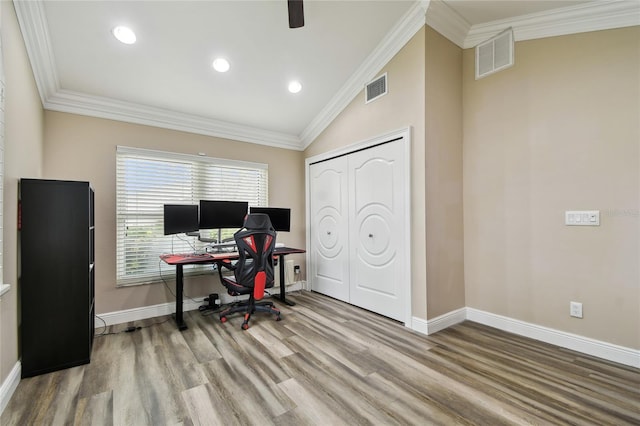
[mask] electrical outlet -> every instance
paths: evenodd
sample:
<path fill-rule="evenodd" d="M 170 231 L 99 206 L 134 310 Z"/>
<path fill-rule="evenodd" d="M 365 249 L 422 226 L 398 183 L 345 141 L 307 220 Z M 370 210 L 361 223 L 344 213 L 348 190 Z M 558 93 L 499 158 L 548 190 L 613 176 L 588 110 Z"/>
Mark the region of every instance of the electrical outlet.
<path fill-rule="evenodd" d="M 582 303 L 578 302 L 572 302 L 574 301 L 570 302 L 570 316 L 578 318 L 583 318 L 583 312 Z"/>
<path fill-rule="evenodd" d="M 300 265 L 295 265 L 294 268 L 294 272 L 295 274 L 299 274 L 300 272 Z"/>

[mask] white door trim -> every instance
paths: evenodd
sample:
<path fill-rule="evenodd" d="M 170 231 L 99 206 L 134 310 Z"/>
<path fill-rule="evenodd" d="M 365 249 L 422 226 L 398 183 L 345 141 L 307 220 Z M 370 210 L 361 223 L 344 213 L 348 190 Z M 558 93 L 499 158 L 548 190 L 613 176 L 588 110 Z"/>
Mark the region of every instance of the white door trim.
<path fill-rule="evenodd" d="M 404 326 L 411 328 L 412 322 L 411 307 L 412 303 L 411 248 L 411 159 L 410 155 L 411 149 L 411 127 L 407 127 L 363 141 L 310 157 L 305 159 L 305 194 L 306 216 L 306 258 L 307 270 L 310 270 L 311 252 L 311 232 L 310 201 L 310 165 L 378 145 L 398 139 L 403 139 L 403 151 L 405 163 L 404 176 L 403 175 L 405 191 L 404 197 L 405 211 L 405 234 L 403 240 L 405 257 L 403 261 L 406 274 L 403 285 L 404 303 Z"/>

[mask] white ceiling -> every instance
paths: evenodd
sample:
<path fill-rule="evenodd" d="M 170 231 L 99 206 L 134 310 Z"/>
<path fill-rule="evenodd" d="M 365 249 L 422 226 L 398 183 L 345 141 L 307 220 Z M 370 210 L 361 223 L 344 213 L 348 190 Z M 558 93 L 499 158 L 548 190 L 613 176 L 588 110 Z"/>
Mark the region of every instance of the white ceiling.
<path fill-rule="evenodd" d="M 305 27 L 298 29 L 288 29 L 286 0 L 239 1 L 182 1 L 95 1 L 15 0 L 16 9 L 45 108 L 117 119 L 302 150 L 339 112 L 424 23 L 437 2 L 396 0 L 323 1 L 304 0 Z M 588 1 L 489 1 L 447 0 L 447 6 L 436 5 L 464 31 L 496 21 L 560 8 L 581 6 Z M 136 32 L 138 41 L 133 45 L 124 45 L 115 40 L 110 31 L 117 25 L 128 25 Z M 215 72 L 210 65 L 220 55 L 231 62 L 231 71 L 223 74 Z M 287 92 L 287 83 L 296 78 L 304 85 L 302 91 L 295 95 Z"/>

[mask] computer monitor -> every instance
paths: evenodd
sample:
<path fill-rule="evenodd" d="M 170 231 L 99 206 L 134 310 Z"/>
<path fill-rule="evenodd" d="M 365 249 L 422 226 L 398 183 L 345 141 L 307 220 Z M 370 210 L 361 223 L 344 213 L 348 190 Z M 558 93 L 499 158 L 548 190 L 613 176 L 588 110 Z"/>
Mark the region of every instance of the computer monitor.
<path fill-rule="evenodd" d="M 164 235 L 183 233 L 198 231 L 198 205 L 193 205 L 164 204 Z"/>
<path fill-rule="evenodd" d="M 251 207 L 250 212 L 253 213 L 263 213 L 268 215 L 275 230 L 285 232 L 290 232 L 290 208 L 259 207 Z"/>
<path fill-rule="evenodd" d="M 248 210 L 248 202 L 217 200 L 200 200 L 200 214 L 199 229 L 213 229 L 240 228 L 244 225 L 244 220 Z"/>

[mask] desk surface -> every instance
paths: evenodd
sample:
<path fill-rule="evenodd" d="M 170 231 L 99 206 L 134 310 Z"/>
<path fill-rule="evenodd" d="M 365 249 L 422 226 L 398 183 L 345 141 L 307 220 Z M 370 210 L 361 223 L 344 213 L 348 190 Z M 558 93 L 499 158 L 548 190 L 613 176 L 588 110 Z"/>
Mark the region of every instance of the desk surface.
<path fill-rule="evenodd" d="M 208 253 L 198 254 L 192 253 L 170 254 L 164 254 L 160 255 L 160 259 L 166 263 L 171 265 L 186 264 L 202 264 L 213 263 L 217 261 L 238 259 L 239 255 L 238 252 L 222 252 L 220 253 Z M 286 247 L 277 247 L 274 251 L 274 256 L 278 256 L 283 255 L 299 253 L 305 253 L 305 249 L 301 249 Z"/>

